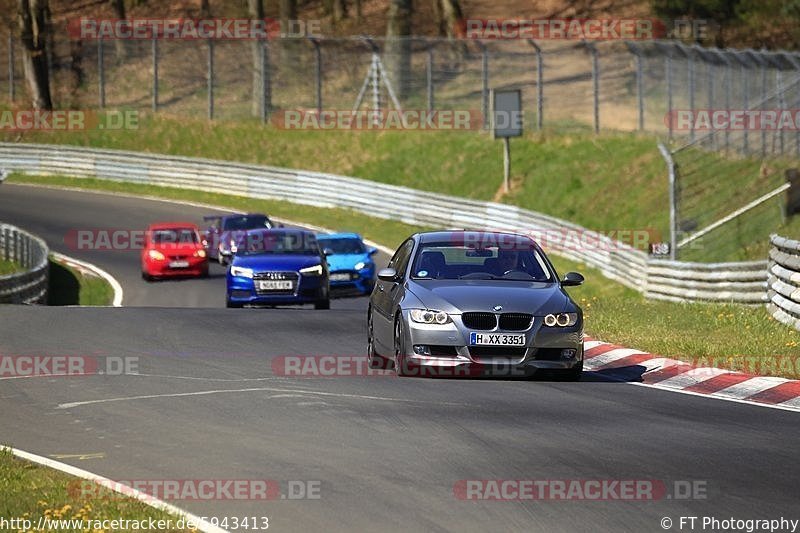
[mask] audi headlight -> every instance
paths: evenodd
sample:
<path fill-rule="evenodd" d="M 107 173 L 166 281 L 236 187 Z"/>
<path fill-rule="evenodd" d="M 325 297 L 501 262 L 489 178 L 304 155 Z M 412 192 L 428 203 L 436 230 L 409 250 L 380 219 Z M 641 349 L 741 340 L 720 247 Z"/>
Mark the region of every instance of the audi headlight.
<path fill-rule="evenodd" d="M 253 278 L 253 270 L 249 268 L 245 268 L 236 266 L 231 266 L 230 271 L 232 276 L 249 278 Z"/>
<path fill-rule="evenodd" d="M 422 309 L 415 309 L 410 311 L 410 316 L 412 321 L 425 324 L 446 324 L 451 319 L 447 313 L 441 311 Z"/>
<path fill-rule="evenodd" d="M 165 255 L 159 251 L 157 250 L 150 250 L 148 253 L 149 257 L 154 260 L 160 261 L 165 260 Z"/>
<path fill-rule="evenodd" d="M 578 313 L 560 313 L 558 314 L 549 314 L 544 317 L 544 324 L 549 327 L 569 327 L 575 325 L 578 319 Z"/>
<path fill-rule="evenodd" d="M 307 267 L 299 270 L 300 273 L 305 275 L 312 276 L 318 276 L 322 275 L 323 271 L 322 265 L 316 265 L 311 267 Z"/>

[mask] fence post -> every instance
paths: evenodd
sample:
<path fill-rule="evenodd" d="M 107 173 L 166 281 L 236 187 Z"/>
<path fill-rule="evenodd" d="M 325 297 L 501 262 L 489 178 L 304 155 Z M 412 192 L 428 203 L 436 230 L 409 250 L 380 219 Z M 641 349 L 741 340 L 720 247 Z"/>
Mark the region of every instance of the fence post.
<path fill-rule="evenodd" d="M 743 101 L 743 110 L 749 110 L 749 90 L 748 77 L 746 71 L 748 67 L 743 60 L 740 67 L 740 76 L 742 81 Z M 744 155 L 748 155 L 749 151 L 749 137 L 748 128 L 743 128 L 743 151 Z"/>
<path fill-rule="evenodd" d="M 537 80 L 536 84 L 537 88 L 537 130 L 541 131 L 543 127 L 543 104 L 544 100 L 543 91 L 543 65 L 542 50 L 533 39 L 528 39 L 528 43 L 535 48 L 537 60 Z"/>
<path fill-rule="evenodd" d="M 694 113 L 695 107 L 695 75 L 694 52 L 692 49 L 687 52 L 688 76 L 689 107 Z M 690 138 L 693 142 L 695 139 L 695 121 L 693 121 L 690 130 Z"/>
<path fill-rule="evenodd" d="M 785 109 L 785 100 L 783 92 L 782 71 L 779 67 L 776 71 L 776 91 L 779 97 L 779 109 Z M 783 155 L 784 153 L 784 142 L 785 144 L 784 128 L 779 128 L 779 146 L 780 154 Z"/>
<path fill-rule="evenodd" d="M 268 109 L 271 104 L 271 89 L 270 84 L 269 61 L 267 42 L 263 40 L 261 48 L 261 64 L 262 84 L 261 107 L 261 119 L 263 123 L 266 123 L 268 119 Z"/>
<path fill-rule="evenodd" d="M 14 53 L 14 40 L 12 35 L 8 35 L 8 67 L 9 89 L 9 97 L 11 102 L 14 102 L 15 98 L 15 83 L 14 74 L 15 76 L 14 67 L 15 60 Z"/>
<path fill-rule="evenodd" d="M 152 45 L 152 56 L 153 76 L 152 99 L 152 109 L 155 113 L 158 109 L 158 44 L 157 35 L 154 34 L 151 41 Z"/>
<path fill-rule="evenodd" d="M 643 76 L 643 66 L 642 62 L 641 51 L 637 45 L 627 40 L 625 44 L 626 44 L 629 50 L 635 57 L 637 102 L 638 114 L 638 129 L 642 132 L 644 129 L 644 111 Z"/>
<path fill-rule="evenodd" d="M 761 59 L 761 94 L 759 100 L 766 98 L 767 92 L 767 72 L 766 65 L 762 57 Z M 766 156 L 767 147 L 766 142 L 766 132 L 765 128 L 761 127 L 761 141 L 762 157 Z"/>
<path fill-rule="evenodd" d="M 315 92 L 317 115 L 320 116 L 322 112 L 323 103 L 322 90 L 322 65 L 321 48 L 318 39 L 311 37 L 307 37 L 314 47 L 315 61 Z"/>
<path fill-rule="evenodd" d="M 488 49 L 484 43 L 480 41 L 476 41 L 481 48 L 482 52 L 482 102 L 481 107 L 483 118 L 483 128 L 488 130 L 489 124 L 488 116 L 489 96 L 489 66 Z"/>
<path fill-rule="evenodd" d="M 668 137 L 671 142 L 673 135 L 673 94 L 672 71 L 672 50 L 670 47 L 665 58 L 665 63 L 667 90 L 667 100 L 668 122 Z"/>
<path fill-rule="evenodd" d="M 208 39 L 207 44 L 207 85 L 208 107 L 208 119 L 213 121 L 214 115 L 214 78 L 215 74 L 214 69 L 214 39 Z"/>
<path fill-rule="evenodd" d="M 434 58 L 433 46 L 428 43 L 427 50 L 426 77 L 427 87 L 427 108 L 429 113 L 433 113 L 434 103 L 434 82 L 433 78 Z"/>
<path fill-rule="evenodd" d="M 707 83 L 707 103 L 708 109 L 715 109 L 714 101 L 715 83 L 714 84 L 715 70 L 715 65 L 707 57 L 705 60 L 706 65 Z M 716 151 L 718 149 L 717 142 L 717 135 L 713 131 L 710 136 L 712 143 L 712 150 Z"/>
<path fill-rule="evenodd" d="M 99 38 L 97 40 L 98 71 L 99 106 L 102 110 L 105 106 L 105 83 L 104 60 L 104 43 L 103 39 Z"/>
<path fill-rule="evenodd" d="M 677 256 L 677 214 L 676 167 L 672 155 L 667 148 L 659 141 L 658 148 L 667 164 L 669 185 L 670 213 L 670 259 L 675 260 Z"/>
<path fill-rule="evenodd" d="M 584 40 L 584 44 L 591 54 L 592 68 L 593 92 L 593 104 L 594 126 L 595 133 L 598 134 L 600 129 L 599 118 L 599 74 L 598 53 L 596 47 L 593 43 Z"/>

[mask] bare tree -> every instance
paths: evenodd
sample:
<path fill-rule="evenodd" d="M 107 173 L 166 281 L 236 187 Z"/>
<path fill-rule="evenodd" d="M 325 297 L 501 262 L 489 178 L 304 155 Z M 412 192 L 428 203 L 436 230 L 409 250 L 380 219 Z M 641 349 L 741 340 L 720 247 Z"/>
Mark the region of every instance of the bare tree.
<path fill-rule="evenodd" d="M 47 0 L 18 0 L 17 5 L 19 30 L 22 47 L 22 58 L 24 69 L 24 74 L 34 109 L 51 110 L 52 106 L 50 87 L 47 47 L 47 33 L 49 29 L 49 6 Z"/>
<path fill-rule="evenodd" d="M 118 38 L 114 40 L 117 63 L 120 63 L 128 58 L 127 48 L 127 44 L 125 40 Z M 114 11 L 116 18 L 122 20 L 126 19 L 126 10 L 124 0 L 109 0 Z"/>
<path fill-rule="evenodd" d="M 262 95 L 265 89 L 263 81 L 262 70 L 262 48 L 264 43 L 260 40 L 253 40 L 251 45 L 252 57 L 252 88 L 251 111 L 252 116 L 256 117 L 261 116 Z M 247 0 L 248 13 L 251 19 L 264 20 L 264 10 L 262 0 Z"/>
<path fill-rule="evenodd" d="M 411 34 L 413 7 L 413 0 L 390 0 L 386 34 L 385 64 L 391 81 L 400 98 L 406 97 L 410 89 L 411 59 L 411 44 L 408 38 Z"/>
<path fill-rule="evenodd" d="M 337 22 L 347 18 L 348 14 L 346 0 L 333 0 L 332 8 L 333 12 L 333 18 L 335 22 Z"/>
<path fill-rule="evenodd" d="M 440 35 L 450 38 L 463 37 L 461 28 L 461 24 L 463 19 L 463 12 L 461 8 L 459 0 L 436 0 L 436 8 L 438 19 Z"/>
<path fill-rule="evenodd" d="M 201 0 L 200 5 L 200 14 L 201 18 L 205 18 L 210 16 L 211 14 L 210 4 L 210 0 Z"/>

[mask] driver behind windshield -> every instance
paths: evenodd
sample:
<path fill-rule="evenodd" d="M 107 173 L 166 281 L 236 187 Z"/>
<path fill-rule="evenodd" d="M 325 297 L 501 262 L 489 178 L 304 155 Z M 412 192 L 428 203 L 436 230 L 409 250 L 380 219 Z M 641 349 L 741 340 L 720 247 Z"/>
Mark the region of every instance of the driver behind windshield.
<path fill-rule="evenodd" d="M 493 274 L 502 276 L 504 274 L 509 271 L 516 270 L 521 270 L 519 263 L 519 255 L 517 251 L 504 250 L 500 250 L 497 257 L 496 268 L 497 269 Z"/>

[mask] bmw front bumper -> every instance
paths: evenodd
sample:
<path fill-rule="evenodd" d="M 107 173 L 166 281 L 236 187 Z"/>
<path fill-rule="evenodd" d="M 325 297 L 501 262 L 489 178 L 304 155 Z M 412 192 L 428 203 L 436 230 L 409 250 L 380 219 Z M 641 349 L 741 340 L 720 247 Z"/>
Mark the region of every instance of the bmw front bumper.
<path fill-rule="evenodd" d="M 543 324 L 543 317 L 535 317 L 527 331 L 514 331 L 495 329 L 489 331 L 470 329 L 463 324 L 460 315 L 450 315 L 451 321 L 443 325 L 412 322 L 406 310 L 404 316 L 405 329 L 404 350 L 404 362 L 407 367 L 430 371 L 430 375 L 485 375 L 514 377 L 530 375 L 537 370 L 569 370 L 581 365 L 584 355 L 582 322 L 570 327 L 548 327 Z M 525 345 L 521 347 L 470 346 L 469 339 L 472 331 L 484 334 L 502 333 L 525 336 Z"/>

